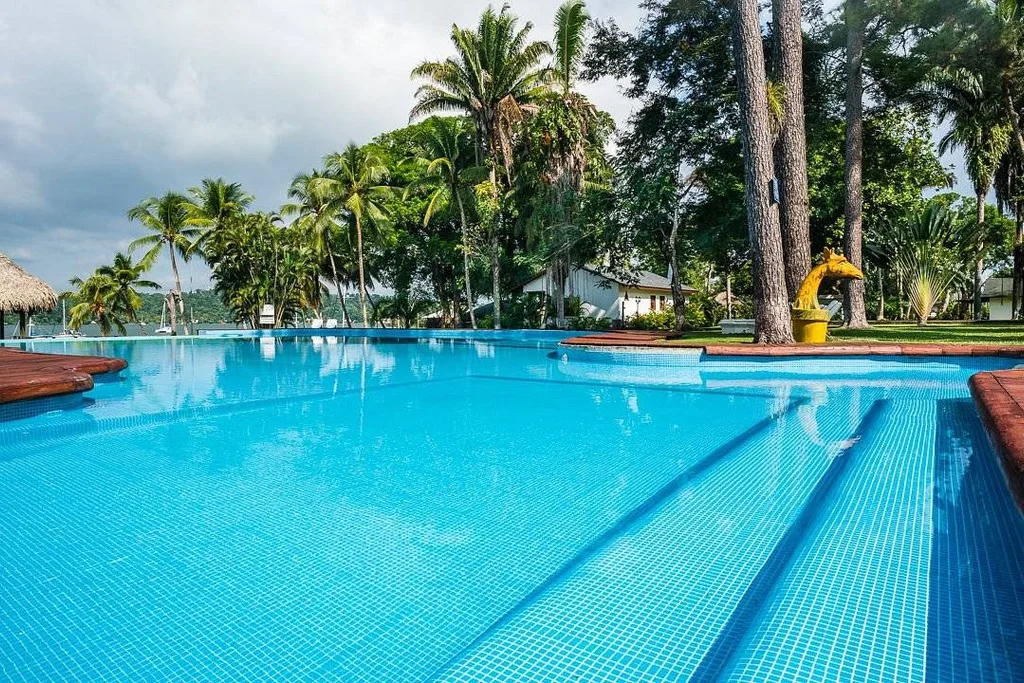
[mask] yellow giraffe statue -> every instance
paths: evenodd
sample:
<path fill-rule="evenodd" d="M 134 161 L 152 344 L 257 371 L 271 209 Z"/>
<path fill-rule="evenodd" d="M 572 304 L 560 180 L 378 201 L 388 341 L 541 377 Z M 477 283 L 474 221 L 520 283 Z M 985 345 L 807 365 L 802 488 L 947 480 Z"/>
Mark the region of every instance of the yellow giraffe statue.
<path fill-rule="evenodd" d="M 832 249 L 826 248 L 823 253 L 823 261 L 813 268 L 801 284 L 793 304 L 792 319 L 794 340 L 801 343 L 822 343 L 826 341 L 828 320 L 832 317 L 829 312 L 821 308 L 818 302 L 818 290 L 821 283 L 825 278 L 845 279 L 864 279 L 863 273 L 843 256 L 835 253 Z"/>

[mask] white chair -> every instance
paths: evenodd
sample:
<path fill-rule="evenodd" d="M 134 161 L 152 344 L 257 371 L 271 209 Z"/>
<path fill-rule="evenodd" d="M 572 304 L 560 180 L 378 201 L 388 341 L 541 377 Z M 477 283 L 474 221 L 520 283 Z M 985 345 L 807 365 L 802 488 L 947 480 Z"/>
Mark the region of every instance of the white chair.
<path fill-rule="evenodd" d="M 842 307 L 842 302 L 839 300 L 832 300 L 824 309 L 828 315 L 829 319 L 835 316 Z"/>
<path fill-rule="evenodd" d="M 323 327 L 326 329 L 336 329 L 338 325 L 337 319 L 328 319 Z"/>
<path fill-rule="evenodd" d="M 319 318 L 315 318 L 311 320 L 310 328 L 315 329 L 321 329 L 324 325 L 323 319 Z"/>
<path fill-rule="evenodd" d="M 261 307 L 259 318 L 259 323 L 261 327 L 274 327 L 276 319 L 275 314 L 275 308 L 273 304 L 266 304 Z"/>

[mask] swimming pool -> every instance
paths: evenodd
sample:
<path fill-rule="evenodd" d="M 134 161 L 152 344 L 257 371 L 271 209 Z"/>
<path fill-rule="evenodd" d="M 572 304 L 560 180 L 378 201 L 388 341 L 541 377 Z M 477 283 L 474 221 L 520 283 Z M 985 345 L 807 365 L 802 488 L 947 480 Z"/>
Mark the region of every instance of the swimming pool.
<path fill-rule="evenodd" d="M 350 337 L 340 336 L 42 343 L 35 350 L 124 356 L 128 370 L 81 397 L 0 409 L 0 678 L 18 680 L 661 681 L 1024 681 L 1024 517 L 1016 510 L 967 393 L 971 373 L 1016 364 L 1009 359 L 738 361 L 560 350 L 557 335 L 504 334 L 484 340 Z"/>

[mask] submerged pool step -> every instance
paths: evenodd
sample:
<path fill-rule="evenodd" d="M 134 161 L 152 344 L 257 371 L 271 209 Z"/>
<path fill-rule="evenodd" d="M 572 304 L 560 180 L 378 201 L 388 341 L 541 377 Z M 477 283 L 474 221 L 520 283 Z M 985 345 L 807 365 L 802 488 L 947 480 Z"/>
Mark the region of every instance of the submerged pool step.
<path fill-rule="evenodd" d="M 865 435 L 833 495 L 753 619 L 747 632 L 728 662 L 715 662 L 716 680 L 753 682 L 771 680 L 912 682 L 924 680 L 932 525 L 932 496 L 936 405 L 935 401 L 896 401 L 885 403 L 873 429 Z"/>
<path fill-rule="evenodd" d="M 729 654 L 722 644 L 738 641 L 736 634 L 719 639 L 737 608 L 756 613 L 743 603 L 752 590 L 766 591 L 762 570 L 771 571 L 775 550 L 781 543 L 791 548 L 799 543 L 787 531 L 797 524 L 797 535 L 811 526 L 802 513 L 808 504 L 816 507 L 824 494 L 815 494 L 816 487 L 834 487 L 837 452 L 861 431 L 849 432 L 849 408 L 833 402 L 822 406 L 802 404 L 753 440 L 740 444 L 702 478 L 680 488 L 639 524 L 623 530 L 610 542 L 549 585 L 527 605 L 490 629 L 434 680 L 455 681 L 599 679 L 622 681 L 686 680 L 705 664 L 707 653 L 717 647 L 720 655 Z M 867 430 L 880 409 L 869 410 L 860 427 Z"/>

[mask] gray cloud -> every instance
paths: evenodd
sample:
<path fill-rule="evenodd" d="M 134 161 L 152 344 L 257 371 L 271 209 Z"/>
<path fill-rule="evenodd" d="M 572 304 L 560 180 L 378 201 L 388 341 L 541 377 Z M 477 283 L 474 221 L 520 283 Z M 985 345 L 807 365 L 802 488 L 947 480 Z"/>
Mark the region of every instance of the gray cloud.
<path fill-rule="evenodd" d="M 323 155 L 351 141 L 364 142 L 379 133 L 405 124 L 415 89 L 408 72 L 421 60 L 449 54 L 449 27 L 473 23 L 486 4 L 477 0 L 384 0 L 376 3 L 353 0 L 244 0 L 152 2 L 67 0 L 43 5 L 29 0 L 12 0 L 0 7 L 0 248 L 61 290 L 72 274 L 87 274 L 140 233 L 124 216 L 127 209 L 144 197 L 187 187 L 205 176 L 221 176 L 244 183 L 265 209 L 279 206 L 292 175 L 316 165 Z M 554 0 L 516 0 L 514 9 L 523 19 L 533 21 L 538 39 L 550 37 Z M 640 12 L 632 0 L 591 0 L 591 12 L 598 17 L 614 16 L 622 25 L 633 26 Z M 630 107 L 612 82 L 589 86 L 592 99 L 622 120 Z M 195 287 L 206 285 L 207 272 L 195 262 L 186 268 Z M 169 283 L 167 263 L 158 265 L 154 278 Z"/>

